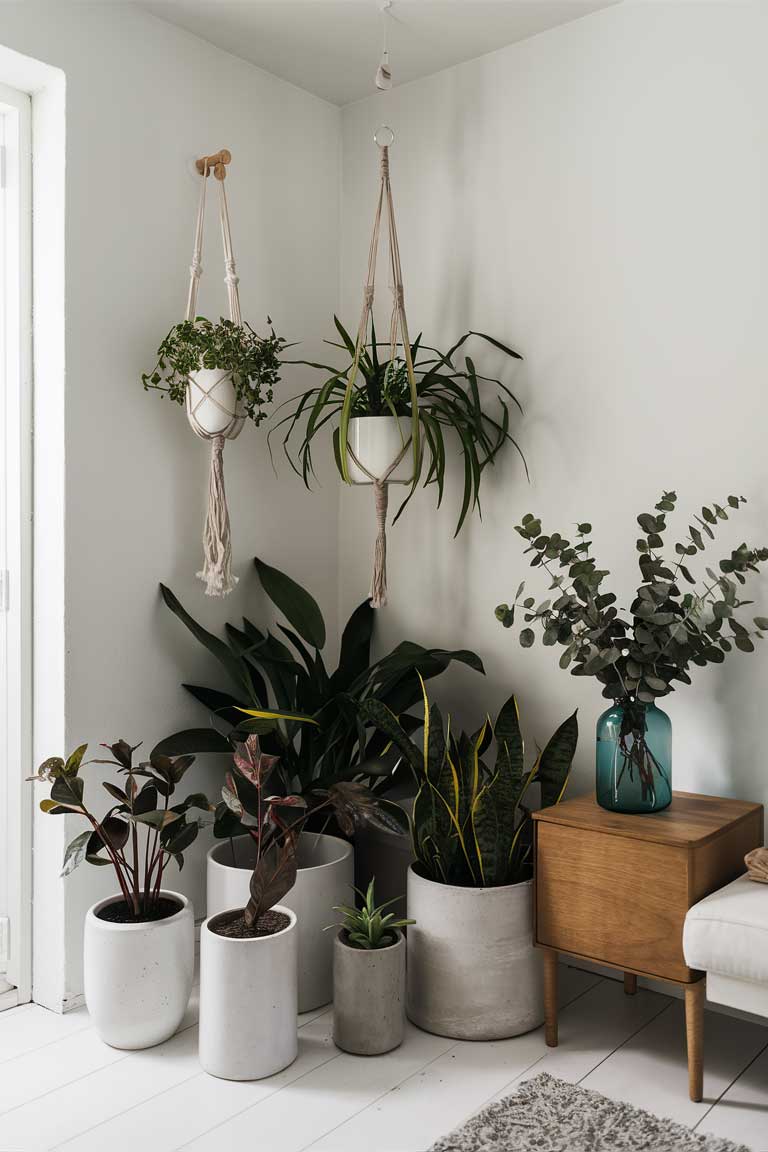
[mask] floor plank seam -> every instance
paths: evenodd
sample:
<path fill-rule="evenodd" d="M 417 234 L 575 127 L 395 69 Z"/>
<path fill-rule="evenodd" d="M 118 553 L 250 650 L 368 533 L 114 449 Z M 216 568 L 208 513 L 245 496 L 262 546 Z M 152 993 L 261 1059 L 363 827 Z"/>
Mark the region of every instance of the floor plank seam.
<path fill-rule="evenodd" d="M 346 1117 L 342 1121 L 316 1136 L 309 1144 L 303 1145 L 299 1152 L 305 1152 L 329 1135 L 377 1104 L 409 1081 L 419 1076 L 429 1067 L 458 1047 L 460 1041 L 458 1041 L 427 1061 L 417 1069 L 387 1089 L 355 1112 Z"/>
<path fill-rule="evenodd" d="M 202 1068 L 198 1067 L 192 1075 L 179 1081 L 170 1088 L 166 1088 L 145 1098 L 139 1102 L 127 1108 L 115 1113 L 111 1116 L 89 1127 L 70 1137 L 65 1141 L 60 1144 L 51 1147 L 50 1152 L 58 1152 L 59 1149 L 65 1149 L 68 1144 L 80 1139 L 87 1134 L 105 1125 L 110 1123 L 119 1118 L 127 1115 L 138 1108 L 145 1107 L 150 1101 L 155 1100 L 164 1095 L 168 1092 L 185 1084 L 198 1077 L 202 1073 Z M 326 1014 L 329 1009 L 320 1013 L 299 1027 L 299 1031 L 321 1017 Z M 198 1022 L 195 1023 L 183 1029 L 179 1029 L 173 1036 L 181 1035 L 192 1028 L 198 1027 Z M 284 1085 L 267 1095 L 262 1099 L 268 1099 L 289 1085 Z M 193 1138 L 196 1140 L 201 1136 L 205 1135 L 207 1131 L 212 1131 L 220 1125 L 214 1125 L 214 1127 L 198 1134 Z M 222 1123 L 228 1122 L 226 1121 L 241 1113 L 234 1113 L 224 1121 Z M 121 1063 L 121 1059 L 112 1064 L 104 1067 L 109 1067 Z M 248 1108 L 256 1106 L 254 1104 L 249 1104 Z M 89 1073 L 85 1075 L 90 1075 L 94 1073 Z M 289 1083 L 294 1083 L 297 1081 L 292 1081 Z M 302 1078 L 298 1076 L 297 1080 Z M 25 1105 L 21 1105 L 17 1107 L 22 1107 Z M 86 1078 L 82 1076 L 80 1079 Z M 260 1100 L 255 1103 L 260 1103 Z M 43 1099 L 41 1097 L 36 1099 Z M 240 1111 L 247 1111 L 246 1109 Z M 74 1083 L 75 1081 L 69 1082 Z"/>
<path fill-rule="evenodd" d="M 122 1056 L 118 1057 L 114 1060 L 97 1068 L 91 1069 L 87 1072 L 70 1080 L 60 1083 L 37 1096 L 6 1109 L 0 1109 L 0 1119 L 11 1114 L 19 1109 L 37 1103 L 53 1093 L 62 1089 L 70 1086 L 88 1078 L 107 1068 L 114 1067 L 122 1063 L 130 1057 L 132 1053 L 126 1050 Z M 172 1039 L 183 1034 L 198 1026 L 198 1022 L 194 1021 L 183 1028 L 179 1028 Z M 22 1059 L 29 1053 L 25 1053 L 12 1059 Z M 64 1037 L 59 1041 L 53 1041 L 51 1044 L 65 1041 L 69 1037 Z M 79 1030 L 75 1035 L 79 1035 L 82 1030 Z M 48 1047 L 51 1045 L 45 1045 L 41 1047 Z M 91 1130 L 85 1128 L 84 1132 Z M 158 1049 L 163 1045 L 157 1045 Z M 163 1093 L 158 1093 L 154 1095 L 160 1095 Z M 34 1051 L 39 1051 L 42 1049 L 37 1049 Z M 100 1125 L 95 1125 L 92 1127 L 97 1127 Z M 130 1111 L 129 1108 L 124 1111 Z"/>
<path fill-rule="evenodd" d="M 668 1002 L 663 1007 L 620 1043 L 616 1047 L 613 1051 L 609 1053 L 596 1063 L 584 1076 L 580 1077 L 576 1083 L 581 1084 L 587 1077 L 591 1075 L 610 1058 L 611 1058 L 637 1036 L 653 1023 L 662 1015 L 671 1008 L 675 1001 L 668 997 Z M 649 993 L 652 995 L 659 995 L 655 993 Z"/>
<path fill-rule="evenodd" d="M 713 1109 L 722 1101 L 724 1097 L 730 1090 L 746 1073 L 749 1069 L 763 1054 L 768 1048 L 768 1039 L 763 1046 L 747 1064 L 744 1068 L 742 1068 L 730 1083 L 712 1103 L 703 1115 L 691 1129 L 695 1132 Z"/>
<path fill-rule="evenodd" d="M 36 1054 L 53 1045 L 65 1041 L 70 1038 L 79 1035 L 93 1026 L 88 1020 L 82 1028 L 78 1028 L 64 1035 L 48 1041 L 19 1053 L 0 1059 L 0 1068 L 12 1061 Z"/>

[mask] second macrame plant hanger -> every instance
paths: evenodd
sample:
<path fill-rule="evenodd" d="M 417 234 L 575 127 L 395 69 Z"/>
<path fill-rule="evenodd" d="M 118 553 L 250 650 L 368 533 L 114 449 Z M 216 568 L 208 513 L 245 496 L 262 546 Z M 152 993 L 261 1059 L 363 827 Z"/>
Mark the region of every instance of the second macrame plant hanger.
<path fill-rule="evenodd" d="M 382 126 L 373 138 L 380 149 L 380 186 L 369 253 L 367 276 L 364 288 L 362 311 L 341 420 L 342 444 L 346 442 L 348 455 L 373 484 L 377 526 L 370 598 L 375 609 L 387 604 L 386 529 L 389 478 L 409 451 L 413 451 L 415 475 L 417 471 L 420 450 L 417 396 L 405 308 L 402 274 L 389 170 L 389 147 L 395 138 L 389 126 Z M 381 476 L 373 475 L 360 461 L 347 441 L 347 435 L 354 385 L 358 374 L 361 356 L 365 347 L 374 301 L 376 269 L 382 218 L 386 220 L 388 244 L 388 261 L 393 297 L 389 328 L 390 366 L 395 364 L 400 342 L 408 379 L 412 405 L 410 436 L 404 437 L 402 449 Z M 341 457 L 344 479 L 350 482 L 347 455 L 342 452 Z"/>
<path fill-rule="evenodd" d="M 232 573 L 232 557 L 230 523 L 223 473 L 223 452 L 225 441 L 236 439 L 244 425 L 244 415 L 233 390 L 230 398 L 223 394 L 217 382 L 205 386 L 196 379 L 194 390 L 189 384 L 186 394 L 187 418 L 195 434 L 211 444 L 208 510 L 203 533 L 203 569 L 196 574 L 206 584 L 206 595 L 221 597 L 232 591 L 239 580 Z M 213 172 L 220 191 L 220 217 L 230 320 L 237 325 L 241 325 L 240 301 L 225 185 L 226 167 L 231 161 L 231 154 L 225 149 L 214 155 L 203 157 L 195 163 L 201 176 L 201 189 L 195 229 L 194 246 L 185 320 L 195 322 L 199 282 L 203 270 L 201 263 L 208 175 Z M 215 423 L 224 425 L 213 433 L 202 421 L 202 411 L 211 411 L 211 404 L 220 417 Z"/>

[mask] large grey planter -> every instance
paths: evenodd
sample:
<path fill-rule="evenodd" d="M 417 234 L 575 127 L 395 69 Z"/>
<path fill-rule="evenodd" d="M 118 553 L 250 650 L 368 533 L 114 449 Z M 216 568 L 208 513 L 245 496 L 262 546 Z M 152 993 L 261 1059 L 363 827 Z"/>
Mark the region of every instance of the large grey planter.
<path fill-rule="evenodd" d="M 543 977 L 541 953 L 533 945 L 533 881 L 501 887 L 469 888 L 439 884 L 423 877 L 411 866 L 408 876 L 408 914 L 417 922 L 407 930 L 407 1015 L 418 1027 L 436 1034 L 459 1039 L 490 1040 L 515 1036 L 540 1026 L 543 1020 Z"/>
<path fill-rule="evenodd" d="M 355 949 L 344 942 L 345 931 L 340 930 L 334 941 L 334 1000 L 333 1041 L 340 1049 L 358 1055 L 376 1055 L 390 1051 L 401 1044 L 404 1034 L 406 953 L 403 935 L 397 930 L 397 941 L 388 947 L 374 950 Z"/>
<path fill-rule="evenodd" d="M 280 903 L 296 914 L 298 942 L 298 1012 L 306 1012 L 330 1002 L 333 995 L 333 935 L 322 930 L 336 919 L 334 906 L 349 903 L 354 879 L 353 846 L 339 838 L 324 834 L 305 832 L 300 835 L 298 846 L 298 871 L 296 883 Z M 223 911 L 244 906 L 248 902 L 250 877 L 255 858 L 255 848 L 250 835 L 215 844 L 207 856 L 207 913 L 209 917 Z M 234 865 L 232 854 L 234 844 Z"/>

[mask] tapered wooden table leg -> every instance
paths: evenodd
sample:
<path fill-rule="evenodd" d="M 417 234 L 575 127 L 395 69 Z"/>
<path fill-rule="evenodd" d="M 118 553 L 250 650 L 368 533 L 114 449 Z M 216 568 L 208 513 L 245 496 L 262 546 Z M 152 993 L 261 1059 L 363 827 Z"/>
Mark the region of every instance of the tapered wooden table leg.
<path fill-rule="evenodd" d="M 547 948 L 544 952 L 544 1000 L 545 1022 L 545 1042 L 548 1047 L 556 1047 L 558 1043 L 558 952 Z"/>
<path fill-rule="evenodd" d="M 637 977 L 634 973 L 624 972 L 624 991 L 626 995 L 635 995 L 637 991 Z"/>
<path fill-rule="evenodd" d="M 689 1095 L 691 1100 L 697 1102 L 702 1101 L 703 1089 L 703 1056 L 704 1024 L 705 980 L 701 979 L 695 983 L 685 986 L 685 1002 L 688 1068 L 689 1076 Z"/>

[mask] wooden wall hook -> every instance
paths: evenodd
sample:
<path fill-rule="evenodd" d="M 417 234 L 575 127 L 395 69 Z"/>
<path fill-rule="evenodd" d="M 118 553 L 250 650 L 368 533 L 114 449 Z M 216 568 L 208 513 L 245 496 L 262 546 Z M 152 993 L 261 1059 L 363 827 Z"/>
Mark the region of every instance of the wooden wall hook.
<path fill-rule="evenodd" d="M 226 176 L 226 166 L 230 163 L 232 158 L 229 150 L 225 149 L 221 149 L 220 151 L 212 155 L 200 157 L 196 162 L 196 167 L 199 173 L 207 177 L 212 170 L 216 179 L 223 181 Z"/>

